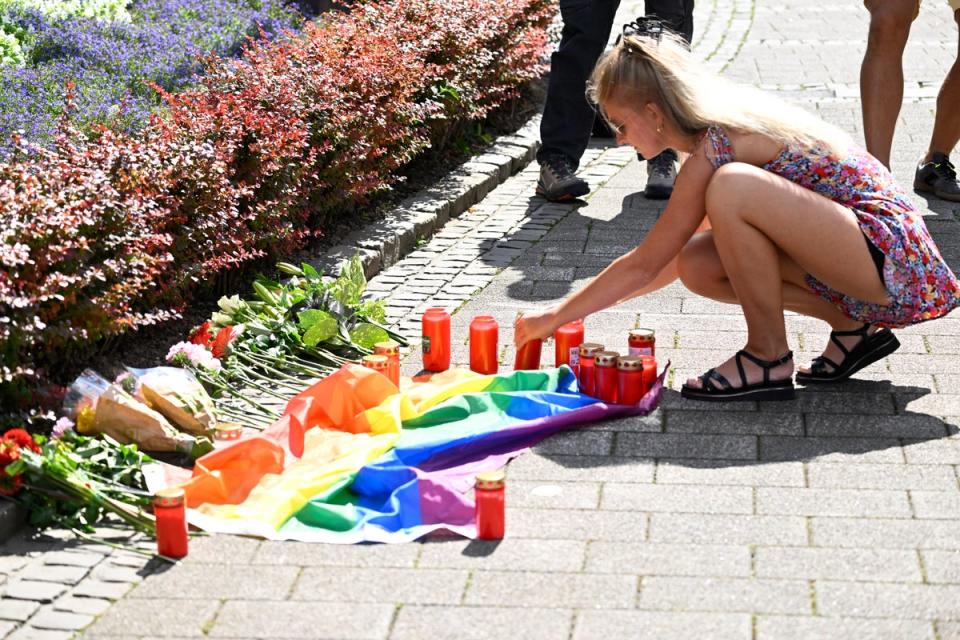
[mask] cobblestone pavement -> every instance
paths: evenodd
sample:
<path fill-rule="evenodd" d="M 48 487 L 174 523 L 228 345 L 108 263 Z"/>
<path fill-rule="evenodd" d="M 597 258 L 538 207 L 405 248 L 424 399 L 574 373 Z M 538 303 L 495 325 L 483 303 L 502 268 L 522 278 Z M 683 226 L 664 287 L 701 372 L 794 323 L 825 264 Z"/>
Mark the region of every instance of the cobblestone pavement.
<path fill-rule="evenodd" d="M 744 325 L 735 308 L 702 300 L 676 285 L 587 320 L 589 339 L 622 346 L 627 329 L 640 325 L 657 329 L 659 357 L 675 366 L 662 407 L 650 416 L 612 421 L 549 439 L 509 465 L 508 538 L 498 544 L 455 540 L 402 545 L 337 547 L 218 536 L 197 539 L 187 560 L 172 568 L 108 547 L 18 537 L 6 544 L 0 561 L 0 632 L 11 638 L 71 638 L 79 628 L 89 638 L 197 637 L 262 638 L 488 638 L 509 635 L 530 639 L 649 638 L 960 638 L 960 441 L 956 434 L 960 419 L 960 317 L 950 317 L 898 332 L 904 347 L 848 384 L 802 392 L 793 403 L 745 403 L 711 406 L 679 400 L 679 381 L 727 358 L 745 339 Z M 475 314 L 492 314 L 501 322 L 505 342 L 516 311 L 549 303 L 569 293 L 640 239 L 663 207 L 641 196 L 645 173 L 630 151 L 597 145 L 588 150 L 584 172 L 594 191 L 584 205 L 554 205 L 532 196 L 537 166 L 529 166 L 442 229 L 428 244 L 371 280 L 371 290 L 388 300 L 391 320 L 415 338 L 422 309 L 436 304 L 454 310 L 455 360 L 465 365 L 467 325 Z M 698 2 L 695 51 L 729 76 L 780 92 L 860 135 L 857 79 L 866 35 L 866 12 L 856 0 L 831 2 L 718 0 Z M 905 56 L 907 95 L 894 147 L 894 173 L 906 184 L 929 136 L 936 91 L 957 49 L 956 29 L 945 2 L 924 2 Z M 960 268 L 960 206 L 920 199 L 929 226 L 954 269 Z M 813 356 L 826 341 L 827 328 L 817 322 L 790 316 L 787 326 L 800 362 Z M 633 0 L 622 7 L 623 19 L 631 18 L 642 4 Z M 418 353 L 407 357 L 407 374 L 417 370 Z M 512 363 L 512 346 L 503 347 L 501 363 Z"/>

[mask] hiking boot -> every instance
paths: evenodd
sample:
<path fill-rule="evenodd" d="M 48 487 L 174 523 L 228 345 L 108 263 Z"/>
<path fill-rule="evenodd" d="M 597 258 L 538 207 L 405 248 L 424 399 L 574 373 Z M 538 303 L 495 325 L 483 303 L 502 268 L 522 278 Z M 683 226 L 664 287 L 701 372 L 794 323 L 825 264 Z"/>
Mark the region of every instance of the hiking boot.
<path fill-rule="evenodd" d="M 586 181 L 576 176 L 573 164 L 564 156 L 557 155 L 546 158 L 541 164 L 539 180 L 536 187 L 537 194 L 552 202 L 568 201 L 586 195 L 589 191 L 589 187 Z"/>
<path fill-rule="evenodd" d="M 951 201 L 960 202 L 960 184 L 955 167 L 950 161 L 948 155 L 939 152 L 933 154 L 930 162 L 918 165 L 915 175 L 914 186 L 915 191 L 934 194 L 938 198 Z"/>
<path fill-rule="evenodd" d="M 647 160 L 647 171 L 648 177 L 644 195 L 648 199 L 668 199 L 672 193 L 678 170 L 678 155 L 673 149 L 667 149 L 654 158 Z"/>

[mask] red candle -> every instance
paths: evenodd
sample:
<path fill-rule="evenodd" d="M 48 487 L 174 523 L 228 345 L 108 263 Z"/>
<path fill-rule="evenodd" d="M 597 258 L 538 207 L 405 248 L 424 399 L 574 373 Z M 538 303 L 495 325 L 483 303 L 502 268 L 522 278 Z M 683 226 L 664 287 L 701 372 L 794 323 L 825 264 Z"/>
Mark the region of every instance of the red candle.
<path fill-rule="evenodd" d="M 450 336 L 450 316 L 443 308 L 428 308 L 422 318 L 422 345 L 423 367 L 426 371 L 437 372 L 448 370 L 450 364 L 451 345 Z"/>
<path fill-rule="evenodd" d="M 579 356 L 578 379 L 581 393 L 591 396 L 595 396 L 595 358 L 596 354 L 604 349 L 603 345 L 596 343 L 582 343 L 579 348 Z"/>
<path fill-rule="evenodd" d="M 606 403 L 616 403 L 618 390 L 618 373 L 616 365 L 619 353 L 611 351 L 600 351 L 595 356 L 595 396 Z"/>
<path fill-rule="evenodd" d="M 188 531 L 185 508 L 185 493 L 183 489 L 178 487 L 159 490 L 154 497 L 154 512 L 156 523 L 158 554 L 164 556 L 172 558 L 182 558 L 188 554 Z"/>
<path fill-rule="evenodd" d="M 620 356 L 617 361 L 618 399 L 618 403 L 634 405 L 639 403 L 645 392 L 645 388 L 643 376 L 643 365 L 640 357 L 632 356 Z"/>
<path fill-rule="evenodd" d="M 495 374 L 498 370 L 498 324 L 492 316 L 476 316 L 470 324 L 470 369 L 475 372 L 483 374 Z"/>
<path fill-rule="evenodd" d="M 579 359 L 579 345 L 584 342 L 584 326 L 582 320 L 577 320 L 563 325 L 557 329 L 554 335 L 555 341 L 555 366 L 558 367 L 563 364 L 567 364 L 576 371 Z"/>
<path fill-rule="evenodd" d="M 387 375 L 393 384 L 399 388 L 400 384 L 400 346 L 396 341 L 389 340 L 374 344 L 374 354 L 386 356 L 388 360 Z"/>
<path fill-rule="evenodd" d="M 540 366 L 542 346 L 542 339 L 532 339 L 527 342 L 518 349 L 515 358 L 514 370 L 538 370 Z"/>
<path fill-rule="evenodd" d="M 655 356 L 655 332 L 651 329 L 642 328 L 629 331 L 628 335 L 629 355 L 634 356 Z"/>
<path fill-rule="evenodd" d="M 657 363 L 655 357 L 651 356 L 641 356 L 642 366 L 642 374 L 644 390 L 644 394 L 648 392 L 652 387 L 657 377 Z"/>
<path fill-rule="evenodd" d="M 503 539 L 505 531 L 505 502 L 504 498 L 505 474 L 503 470 L 477 473 L 475 487 L 477 535 L 479 539 L 490 540 Z"/>

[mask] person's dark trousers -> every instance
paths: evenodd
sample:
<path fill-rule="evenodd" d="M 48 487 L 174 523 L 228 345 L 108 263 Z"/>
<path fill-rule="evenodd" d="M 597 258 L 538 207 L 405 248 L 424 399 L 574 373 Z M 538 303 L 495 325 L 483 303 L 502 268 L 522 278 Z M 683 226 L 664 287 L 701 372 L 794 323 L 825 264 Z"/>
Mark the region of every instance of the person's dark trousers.
<path fill-rule="evenodd" d="M 576 169 L 587 146 L 596 113 L 585 97 L 586 81 L 607 44 L 620 0 L 560 0 L 560 9 L 563 26 L 560 45 L 552 57 L 547 97 L 540 129 L 542 143 L 536 158 L 540 162 L 553 155 L 564 155 Z"/>
<path fill-rule="evenodd" d="M 655 16 L 661 19 L 669 29 L 682 36 L 688 45 L 692 42 L 693 32 L 693 22 L 694 0 L 645 0 L 645 14 L 649 17 Z"/>
<path fill-rule="evenodd" d="M 551 58 L 551 70 L 545 107 L 541 122 L 541 146 L 536 157 L 539 162 L 553 155 L 564 155 L 576 170 L 590 137 L 597 112 L 585 98 L 586 83 L 592 70 L 607 44 L 620 0 L 561 0 L 560 8 L 563 25 L 560 45 Z M 694 0 L 646 0 L 645 7 L 646 15 L 655 15 L 665 21 L 668 27 L 682 35 L 688 44 L 692 38 Z"/>

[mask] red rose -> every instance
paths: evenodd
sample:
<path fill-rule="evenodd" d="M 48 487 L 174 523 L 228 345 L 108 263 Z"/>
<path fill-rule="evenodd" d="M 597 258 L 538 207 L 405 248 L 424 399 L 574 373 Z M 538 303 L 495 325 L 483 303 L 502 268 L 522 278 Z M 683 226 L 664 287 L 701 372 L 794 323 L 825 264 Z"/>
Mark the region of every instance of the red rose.
<path fill-rule="evenodd" d="M 21 448 L 28 448 L 36 453 L 41 451 L 40 447 L 29 433 L 23 429 L 19 428 L 15 428 L 7 431 L 4 435 L 2 439 L 14 442 Z"/>

